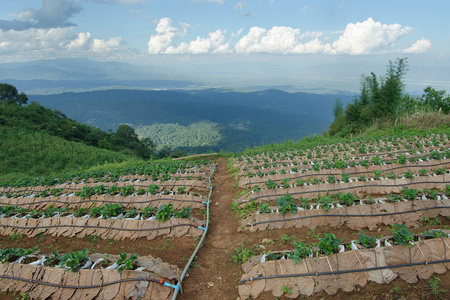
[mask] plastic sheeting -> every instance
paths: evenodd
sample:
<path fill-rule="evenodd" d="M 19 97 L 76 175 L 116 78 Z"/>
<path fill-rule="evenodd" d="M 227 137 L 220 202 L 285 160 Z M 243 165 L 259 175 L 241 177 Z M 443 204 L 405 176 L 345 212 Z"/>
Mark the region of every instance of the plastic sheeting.
<path fill-rule="evenodd" d="M 254 298 L 264 291 L 272 292 L 275 297 L 279 297 L 283 294 L 282 287 L 291 288 L 291 294 L 286 296 L 290 298 L 297 298 L 300 293 L 308 296 L 320 291 L 324 291 L 329 294 L 335 294 L 339 289 L 348 292 L 356 290 L 356 286 L 365 286 L 370 280 L 380 284 L 388 284 L 398 276 L 410 284 L 416 283 L 418 279 L 425 280 L 431 277 L 433 273 L 441 274 L 450 269 L 450 263 L 431 263 L 438 261 L 450 259 L 450 238 L 440 238 L 416 242 L 412 247 L 399 245 L 397 246 L 349 251 L 321 257 L 304 258 L 299 264 L 294 264 L 292 259 L 262 262 L 251 267 L 247 264 L 245 268 L 247 272 L 241 277 L 241 281 L 254 278 L 238 286 L 240 299 Z M 376 270 L 358 271 L 370 268 L 380 268 Z M 316 275 L 324 272 L 332 272 L 325 275 Z M 403 264 L 409 264 L 409 266 L 395 267 Z M 259 280 L 257 275 L 264 278 Z M 425 263 L 420 266 L 416 263 Z"/>

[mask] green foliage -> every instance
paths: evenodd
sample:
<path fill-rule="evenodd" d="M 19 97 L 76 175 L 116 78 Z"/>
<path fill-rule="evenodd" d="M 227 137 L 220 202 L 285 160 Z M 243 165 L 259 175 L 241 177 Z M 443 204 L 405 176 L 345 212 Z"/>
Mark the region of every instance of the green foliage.
<path fill-rule="evenodd" d="M 447 290 L 446 289 L 442 289 L 440 285 L 441 284 L 441 280 L 437 277 L 431 277 L 427 282 L 427 287 L 429 291 L 429 295 L 435 296 L 436 298 L 441 299 L 445 299 L 445 295 L 447 292 Z"/>
<path fill-rule="evenodd" d="M 434 238 L 448 237 L 447 233 L 446 235 L 442 230 L 434 230 L 428 231 L 428 230 L 424 232 L 424 235 L 425 237 Z"/>
<path fill-rule="evenodd" d="M 27 104 L 28 100 L 28 98 L 23 92 L 19 93 L 15 86 L 5 83 L 0 83 L 0 103 L 4 103 L 9 105 L 18 104 L 20 105 Z"/>
<path fill-rule="evenodd" d="M 174 212 L 174 217 L 177 218 L 190 218 L 192 217 L 191 212 L 192 212 L 192 208 L 190 207 L 183 207 L 180 211 Z"/>
<path fill-rule="evenodd" d="M 275 189 L 277 186 L 275 182 L 271 179 L 270 179 L 266 182 L 265 186 L 266 184 L 267 188 L 271 189 Z"/>
<path fill-rule="evenodd" d="M 408 230 L 408 229 L 405 225 L 401 224 L 392 224 L 392 229 L 390 229 L 393 234 L 393 238 L 395 243 L 399 245 L 411 246 L 414 241 L 414 236 L 412 232 Z"/>
<path fill-rule="evenodd" d="M 293 214 L 296 214 L 298 205 L 294 202 L 294 198 L 290 195 L 288 194 L 284 195 L 286 196 L 280 197 L 276 200 L 278 208 L 279 207 L 280 208 L 279 211 L 283 216 L 285 212 L 289 211 Z"/>
<path fill-rule="evenodd" d="M 130 257 L 127 258 L 127 256 L 126 252 L 123 252 L 119 254 L 119 258 L 116 263 L 119 265 L 118 271 L 120 274 L 125 270 L 131 270 L 134 268 L 134 264 L 137 258 L 138 258 L 138 254 L 136 253 L 131 254 Z"/>
<path fill-rule="evenodd" d="M 271 211 L 269 204 L 264 202 L 261 202 L 259 205 L 259 212 L 262 213 L 270 213 Z"/>
<path fill-rule="evenodd" d="M 167 204 L 164 204 L 159 207 L 158 208 L 156 216 L 156 219 L 160 221 L 165 221 L 170 219 L 174 212 L 173 211 L 173 205 L 171 204 L 165 205 Z"/>
<path fill-rule="evenodd" d="M 320 243 L 319 241 L 318 248 L 326 255 L 330 255 L 336 253 L 334 252 L 338 250 L 339 243 L 343 241 L 341 240 L 336 238 L 334 234 L 326 233 L 324 233 L 325 238 L 319 238 Z"/>
<path fill-rule="evenodd" d="M 402 196 L 406 199 L 411 200 L 415 200 L 418 194 L 418 190 L 412 188 L 410 189 L 406 187 L 405 187 L 400 191 L 402 192 Z"/>
<path fill-rule="evenodd" d="M 155 210 L 155 208 L 150 205 L 149 206 L 142 208 L 141 212 L 142 216 L 142 217 L 147 218 L 151 217 L 153 214 Z"/>
<path fill-rule="evenodd" d="M 258 245 L 254 244 L 252 247 L 248 248 L 245 247 L 246 242 L 242 241 L 240 245 L 241 246 L 236 247 L 232 255 L 231 260 L 230 258 L 231 263 L 240 264 L 244 263 L 250 258 L 258 254 Z"/>
<path fill-rule="evenodd" d="M 305 258 L 313 254 L 313 253 L 310 247 L 309 247 L 302 241 L 296 242 L 298 241 L 294 241 L 292 244 L 295 248 L 294 252 L 289 253 L 288 257 L 289 259 L 293 259 L 293 263 L 296 264 L 301 262 L 303 258 Z"/>
<path fill-rule="evenodd" d="M 76 272 L 80 270 L 80 269 L 85 263 L 88 257 L 88 252 L 89 252 L 87 248 L 85 248 L 81 250 L 80 251 L 68 253 L 60 257 L 60 261 L 59 264 L 64 267 L 73 272 Z"/>
<path fill-rule="evenodd" d="M 367 248 L 371 248 L 375 246 L 376 240 L 376 238 L 375 237 L 366 235 L 367 234 L 358 233 L 359 237 L 358 239 L 358 243 Z"/>

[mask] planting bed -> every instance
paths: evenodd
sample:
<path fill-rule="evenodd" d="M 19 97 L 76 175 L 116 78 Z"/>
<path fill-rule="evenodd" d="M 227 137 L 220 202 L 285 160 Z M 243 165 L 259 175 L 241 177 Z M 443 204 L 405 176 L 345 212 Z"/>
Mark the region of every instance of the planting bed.
<path fill-rule="evenodd" d="M 64 178 L 35 179 L 21 182 L 3 181 L 0 193 L 0 217 L 1 243 L 0 258 L 3 262 L 0 266 L 0 289 L 5 291 L 25 293 L 32 298 L 67 299 L 71 298 L 92 299 L 97 297 L 103 299 L 170 299 L 175 292 L 179 290 L 183 268 L 204 231 L 207 221 L 206 217 L 210 199 L 211 184 L 210 177 L 214 171 L 214 165 L 207 161 L 192 162 L 171 162 L 140 167 L 131 169 L 100 172 L 94 179 L 85 174 L 71 175 Z M 37 185 L 43 182 L 54 185 Z M 27 244 L 29 248 L 19 248 Z M 171 263 L 166 263 L 159 256 Z"/>
<path fill-rule="evenodd" d="M 334 295 L 342 292 L 355 292 L 370 283 L 388 284 L 398 277 L 410 284 L 416 283 L 419 279 L 425 281 L 436 275 L 445 273 L 450 266 L 450 238 L 447 224 L 450 216 L 450 153 L 447 135 L 429 135 L 416 140 L 394 139 L 353 142 L 306 149 L 295 149 L 256 151 L 237 155 L 228 162 L 240 194 L 233 200 L 232 208 L 240 217 L 240 225 L 236 231 L 256 236 L 242 242 L 235 252 L 234 260 L 242 263 L 242 275 L 239 282 L 239 295 L 241 299 L 267 297 L 267 292 L 276 297 L 296 298 L 300 295 L 313 296 Z M 377 240 L 369 245 L 360 246 L 356 238 L 358 233 L 362 240 Z M 403 242 L 398 236 L 408 239 Z"/>

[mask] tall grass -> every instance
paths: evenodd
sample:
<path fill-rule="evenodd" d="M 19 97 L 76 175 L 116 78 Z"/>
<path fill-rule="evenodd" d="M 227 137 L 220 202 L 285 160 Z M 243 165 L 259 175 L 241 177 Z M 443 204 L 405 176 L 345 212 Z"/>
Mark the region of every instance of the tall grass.
<path fill-rule="evenodd" d="M 0 126 L 0 179 L 15 178 L 30 176 L 39 176 L 59 173 L 80 171 L 95 166 L 111 163 L 119 163 L 135 159 L 120 153 L 88 146 L 84 144 L 73 142 L 41 132 L 27 130 L 25 129 Z"/>

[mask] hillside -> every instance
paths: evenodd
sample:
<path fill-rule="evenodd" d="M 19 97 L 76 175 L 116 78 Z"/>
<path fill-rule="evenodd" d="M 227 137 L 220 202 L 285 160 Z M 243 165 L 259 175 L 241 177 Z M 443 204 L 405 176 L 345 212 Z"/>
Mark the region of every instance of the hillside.
<path fill-rule="evenodd" d="M 59 110 L 80 122 L 105 129 L 115 129 L 120 124 L 127 124 L 135 128 L 140 137 L 148 137 L 157 142 L 158 147 L 167 146 L 193 153 L 212 151 L 235 151 L 258 145 L 298 139 L 307 135 L 320 134 L 332 120 L 331 109 L 337 95 L 321 95 L 302 93 L 289 93 L 277 90 L 270 90 L 255 92 L 238 92 L 226 90 L 209 89 L 194 91 L 153 91 L 131 90 L 112 90 L 76 93 L 66 93 L 51 95 L 30 95 L 30 100 L 39 102 L 46 107 Z M 198 133 L 195 138 L 187 138 L 186 131 L 195 127 Z M 346 104 L 351 100 L 351 96 L 339 96 Z M 172 132 L 169 139 L 167 132 Z"/>

